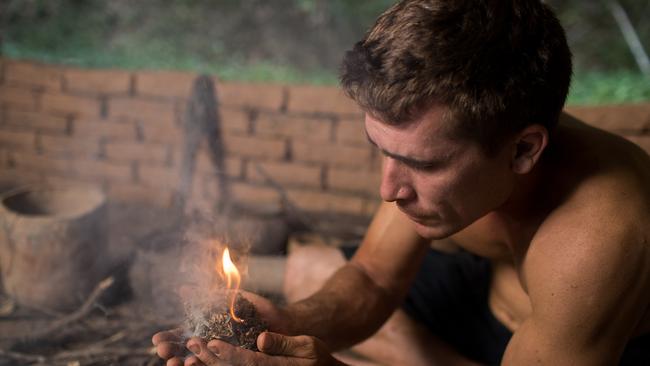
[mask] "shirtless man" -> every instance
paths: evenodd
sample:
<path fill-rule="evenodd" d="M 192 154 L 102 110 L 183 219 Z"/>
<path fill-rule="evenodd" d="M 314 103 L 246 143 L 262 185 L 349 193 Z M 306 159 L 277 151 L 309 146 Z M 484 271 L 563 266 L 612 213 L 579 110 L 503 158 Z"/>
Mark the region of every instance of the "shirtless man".
<path fill-rule="evenodd" d="M 253 299 L 273 330 L 258 337 L 259 354 L 235 348 L 222 342 L 191 339 L 186 346 L 196 355 L 185 359 L 185 365 L 341 365 L 329 352 L 370 339 L 357 346 L 357 350 L 386 364 L 413 365 L 495 364 L 512 365 L 650 365 L 650 157 L 637 146 L 562 113 L 571 74 L 570 54 L 561 26 L 551 11 L 538 0 L 489 1 L 485 0 L 404 0 L 385 12 L 366 36 L 346 56 L 342 70 L 342 88 L 366 111 L 365 128 L 370 142 L 384 154 L 381 193 L 384 202 L 376 214 L 361 245 L 349 261 L 334 259 L 339 267 L 314 294 L 280 309 L 259 298 Z M 160 356 L 171 366 L 183 364 L 173 333 L 163 332 L 153 336 Z M 449 240 L 462 249 L 454 253 L 431 252 L 430 240 Z M 293 286 L 293 299 L 306 296 Z"/>

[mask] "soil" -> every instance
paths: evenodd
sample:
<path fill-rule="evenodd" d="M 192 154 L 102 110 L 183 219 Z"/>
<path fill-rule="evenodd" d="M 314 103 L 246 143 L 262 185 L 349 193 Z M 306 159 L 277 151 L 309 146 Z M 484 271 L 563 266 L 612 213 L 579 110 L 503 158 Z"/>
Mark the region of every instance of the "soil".
<path fill-rule="evenodd" d="M 260 319 L 253 304 L 238 294 L 235 303 L 235 315 L 244 321 L 240 322 L 233 319 L 229 313 L 227 306 L 217 306 L 204 313 L 199 316 L 188 316 L 188 327 L 193 336 L 197 336 L 209 341 L 215 339 L 222 340 L 229 343 L 249 350 L 258 351 L 256 340 L 259 334 L 260 334 L 268 329 L 267 325 Z"/>

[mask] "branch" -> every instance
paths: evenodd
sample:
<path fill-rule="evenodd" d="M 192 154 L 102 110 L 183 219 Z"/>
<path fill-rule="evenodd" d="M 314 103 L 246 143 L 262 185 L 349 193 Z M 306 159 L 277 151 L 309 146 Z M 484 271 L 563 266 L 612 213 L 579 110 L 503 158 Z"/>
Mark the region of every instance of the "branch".
<path fill-rule="evenodd" d="M 122 356 L 141 357 L 146 356 L 146 357 L 155 355 L 153 348 L 140 348 L 118 347 L 98 347 L 96 348 L 89 348 L 77 350 L 65 351 L 60 352 L 52 356 L 50 360 L 60 361 L 61 360 L 67 360 L 79 358 L 87 358 L 111 356 Z"/>
<path fill-rule="evenodd" d="M 642 73 L 646 75 L 650 75 L 650 60 L 626 12 L 617 0 L 609 0 L 608 5 L 611 12 L 623 34 L 625 40 L 634 57 L 637 64 Z"/>
<path fill-rule="evenodd" d="M 72 360 L 82 358 L 91 358 L 112 356 L 123 357 L 150 357 L 155 355 L 155 351 L 151 348 L 108 347 L 96 347 L 77 350 L 65 351 L 59 352 L 50 357 L 42 355 L 38 355 L 7 351 L 0 349 L 0 356 L 17 361 L 42 364 L 50 364 L 56 361 Z"/>
<path fill-rule="evenodd" d="M 36 341 L 44 338 L 64 327 L 85 317 L 92 311 L 98 298 L 114 283 L 113 277 L 108 277 L 100 282 L 95 288 L 81 307 L 76 311 L 72 313 L 54 321 L 46 327 L 34 332 L 18 343 Z"/>
<path fill-rule="evenodd" d="M 26 362 L 33 363 L 43 363 L 48 359 L 44 356 L 40 355 L 36 355 L 26 354 L 17 352 L 7 351 L 0 348 L 0 357 L 2 357 L 16 361 Z"/>
<path fill-rule="evenodd" d="M 310 219 L 309 215 L 306 214 L 289 199 L 287 192 L 282 185 L 281 185 L 274 179 L 268 173 L 259 163 L 253 162 L 254 167 L 270 186 L 277 191 L 280 197 L 281 204 L 284 209 L 286 214 L 290 215 L 291 219 L 295 220 L 310 231 L 317 231 L 317 225 Z"/>

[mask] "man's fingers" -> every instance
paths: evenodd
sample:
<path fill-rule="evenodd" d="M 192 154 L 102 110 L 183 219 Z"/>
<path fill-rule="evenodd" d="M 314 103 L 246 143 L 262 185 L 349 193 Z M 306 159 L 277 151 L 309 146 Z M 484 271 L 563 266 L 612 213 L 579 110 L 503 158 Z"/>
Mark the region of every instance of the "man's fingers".
<path fill-rule="evenodd" d="M 264 332 L 258 337 L 257 342 L 258 348 L 263 352 L 272 355 L 277 355 L 304 358 L 316 358 L 317 355 L 316 342 L 315 338 L 307 336 L 298 336 L 292 337 L 270 332 Z"/>
<path fill-rule="evenodd" d="M 172 329 L 174 330 L 162 331 L 157 333 L 153 335 L 152 340 L 153 345 L 157 346 L 161 342 L 180 342 L 182 334 L 182 329 Z"/>
<path fill-rule="evenodd" d="M 225 363 L 221 362 L 215 353 L 208 348 L 206 343 L 201 339 L 197 337 L 192 337 L 187 343 L 187 347 L 194 355 L 197 359 L 197 361 L 201 361 L 202 363 L 195 363 L 196 366 L 204 365 L 209 366 L 219 366 L 226 365 Z M 186 359 L 185 366 L 191 366 L 194 358 L 190 357 Z"/>
<path fill-rule="evenodd" d="M 260 357 L 261 353 L 255 352 L 238 347 L 219 340 L 213 340 L 208 343 L 208 347 L 213 354 L 217 355 L 218 359 L 222 361 L 224 365 L 240 366 L 257 365 L 272 365 L 268 359 L 264 362 Z"/>
<path fill-rule="evenodd" d="M 166 366 L 183 366 L 183 362 L 181 358 L 178 357 L 174 357 L 166 361 Z"/>
<path fill-rule="evenodd" d="M 163 359 L 170 359 L 170 358 L 183 356 L 185 352 L 182 344 L 169 342 L 161 342 L 156 345 L 156 351 L 159 357 Z"/>
<path fill-rule="evenodd" d="M 205 366 L 205 364 L 196 356 L 191 356 L 185 359 L 185 363 L 179 366 Z"/>

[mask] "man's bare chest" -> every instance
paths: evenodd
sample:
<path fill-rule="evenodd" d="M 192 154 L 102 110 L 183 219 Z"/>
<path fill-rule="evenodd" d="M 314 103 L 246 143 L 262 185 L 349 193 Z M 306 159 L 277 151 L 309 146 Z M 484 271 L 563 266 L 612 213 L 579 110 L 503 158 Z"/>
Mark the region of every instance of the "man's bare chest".
<path fill-rule="evenodd" d="M 526 250 L 532 238 L 532 234 L 527 234 L 528 230 L 523 230 L 516 232 L 509 230 L 496 218 L 487 216 L 481 219 L 450 238 L 456 245 L 464 250 L 488 259 L 492 263 L 490 277 L 490 288 L 488 298 L 488 303 L 495 318 L 514 332 L 519 326 L 531 313 L 530 299 L 527 293 L 525 279 L 521 272 L 521 263 L 526 254 Z"/>
<path fill-rule="evenodd" d="M 493 262 L 488 299 L 488 303 L 494 316 L 498 320 L 513 332 L 517 329 L 524 320 L 529 317 L 532 311 L 530 299 L 523 287 L 520 278 L 521 278 L 514 265 L 507 263 Z"/>

